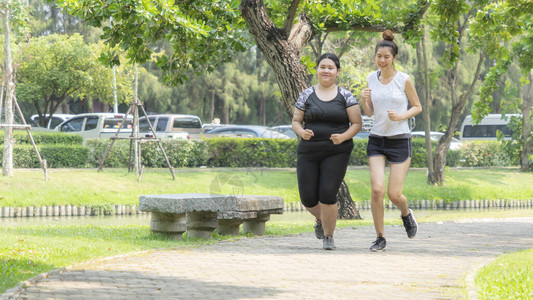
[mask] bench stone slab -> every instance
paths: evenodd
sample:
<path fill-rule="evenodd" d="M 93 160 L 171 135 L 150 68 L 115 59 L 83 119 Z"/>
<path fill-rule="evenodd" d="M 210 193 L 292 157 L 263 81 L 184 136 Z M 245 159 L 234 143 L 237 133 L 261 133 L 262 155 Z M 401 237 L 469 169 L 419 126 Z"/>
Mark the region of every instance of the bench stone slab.
<path fill-rule="evenodd" d="M 283 198 L 274 196 L 242 195 L 244 196 L 209 194 L 196 194 L 179 194 L 145 195 L 139 197 L 139 210 L 152 213 L 151 230 L 155 232 L 166 233 L 178 239 L 186 231 L 189 238 L 209 238 L 215 229 L 224 234 L 238 235 L 240 223 L 243 223 L 243 231 L 261 235 L 265 234 L 265 222 L 270 219 L 270 214 L 283 214 Z"/>

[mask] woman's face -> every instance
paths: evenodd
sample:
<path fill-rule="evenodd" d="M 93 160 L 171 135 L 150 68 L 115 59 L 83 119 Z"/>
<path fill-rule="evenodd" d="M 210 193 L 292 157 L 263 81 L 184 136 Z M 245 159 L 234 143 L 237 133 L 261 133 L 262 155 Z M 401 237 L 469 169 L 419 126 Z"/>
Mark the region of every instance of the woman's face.
<path fill-rule="evenodd" d="M 339 70 L 338 70 L 336 65 L 333 60 L 329 59 L 325 58 L 327 59 L 322 59 L 317 67 L 317 72 L 318 82 L 322 85 L 328 86 L 335 83 Z"/>
<path fill-rule="evenodd" d="M 392 53 L 392 49 L 389 47 L 379 47 L 377 51 L 375 57 L 375 61 L 378 67 L 382 72 L 389 69 L 389 68 L 393 68 L 393 63 L 395 59 L 395 58 Z"/>

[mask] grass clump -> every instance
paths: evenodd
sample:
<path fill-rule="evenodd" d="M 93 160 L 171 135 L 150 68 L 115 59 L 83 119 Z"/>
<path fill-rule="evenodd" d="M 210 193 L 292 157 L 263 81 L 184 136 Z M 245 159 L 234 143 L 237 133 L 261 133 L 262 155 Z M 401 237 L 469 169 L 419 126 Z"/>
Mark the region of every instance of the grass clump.
<path fill-rule="evenodd" d="M 533 299 L 533 249 L 532 249 L 504 255 L 497 258 L 497 259 L 481 269 L 476 275 L 476 284 L 478 291 L 478 295 L 480 299 Z"/>

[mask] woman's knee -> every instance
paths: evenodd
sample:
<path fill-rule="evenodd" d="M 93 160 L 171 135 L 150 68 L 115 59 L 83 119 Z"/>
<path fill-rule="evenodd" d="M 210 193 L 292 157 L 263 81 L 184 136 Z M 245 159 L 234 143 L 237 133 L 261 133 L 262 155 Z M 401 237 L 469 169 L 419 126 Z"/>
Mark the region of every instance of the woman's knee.
<path fill-rule="evenodd" d="M 377 186 L 372 186 L 371 191 L 371 198 L 374 199 L 378 200 L 383 198 L 385 194 L 385 187 L 383 186 L 379 186 L 379 185 Z"/>
<path fill-rule="evenodd" d="M 332 192 L 332 191 L 328 192 L 321 192 L 319 198 L 319 202 L 323 204 L 330 205 L 336 204 L 337 202 L 337 197 L 336 199 L 337 191 Z"/>
<path fill-rule="evenodd" d="M 402 192 L 400 191 L 390 191 L 389 189 L 388 193 L 388 197 L 391 201 L 391 202 L 395 203 L 402 200 L 403 196 Z"/>

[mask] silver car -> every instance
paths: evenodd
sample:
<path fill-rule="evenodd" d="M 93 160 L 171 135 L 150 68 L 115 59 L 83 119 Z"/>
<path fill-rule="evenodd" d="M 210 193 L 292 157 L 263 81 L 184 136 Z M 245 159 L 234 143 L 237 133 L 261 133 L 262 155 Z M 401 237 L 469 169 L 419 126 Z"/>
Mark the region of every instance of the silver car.
<path fill-rule="evenodd" d="M 231 137 L 254 138 L 263 138 L 286 139 L 292 139 L 289 136 L 273 130 L 265 126 L 253 125 L 234 125 L 230 126 L 226 126 L 212 129 L 204 134 L 205 137 Z"/>
<path fill-rule="evenodd" d="M 119 136 L 131 136 L 133 117 L 129 114 L 123 123 L 124 114 L 103 113 L 87 113 L 77 115 L 57 126 L 56 130 L 67 133 L 78 134 L 83 137 L 83 143 L 85 144 L 87 139 L 104 138 L 109 138 L 115 135 L 120 126 L 120 131 Z"/>

